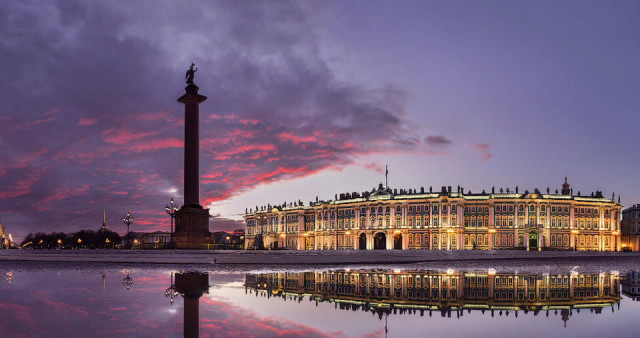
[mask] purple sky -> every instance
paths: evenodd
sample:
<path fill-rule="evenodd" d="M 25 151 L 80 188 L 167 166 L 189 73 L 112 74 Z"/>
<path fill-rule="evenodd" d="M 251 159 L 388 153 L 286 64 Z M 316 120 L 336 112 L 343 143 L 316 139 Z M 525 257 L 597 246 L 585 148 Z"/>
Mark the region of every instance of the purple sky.
<path fill-rule="evenodd" d="M 368 190 L 382 180 L 384 164 L 389 165 L 391 187 L 413 188 L 459 184 L 476 192 L 492 187 L 558 189 L 566 173 L 575 191 L 622 194 L 623 206 L 640 202 L 637 175 L 640 162 L 637 106 L 640 89 L 640 30 L 638 1 L 527 1 L 404 1 L 402 5 L 387 1 L 271 2 L 193 1 L 159 5 L 154 1 L 11 2 L 0 3 L 0 92 L 0 220 L 17 240 L 32 231 L 73 231 L 100 227 L 103 207 L 107 209 L 107 224 L 123 234 L 122 215 L 131 210 L 135 219 L 133 231 L 169 229 L 163 208 L 172 194 L 181 202 L 182 170 L 183 106 L 175 100 L 183 93 L 185 71 L 192 60 L 199 67 L 195 80 L 208 99 L 201 106 L 201 200 L 216 216 L 211 229 L 234 229 L 245 207 L 296 200 L 329 199 L 339 192 Z"/>

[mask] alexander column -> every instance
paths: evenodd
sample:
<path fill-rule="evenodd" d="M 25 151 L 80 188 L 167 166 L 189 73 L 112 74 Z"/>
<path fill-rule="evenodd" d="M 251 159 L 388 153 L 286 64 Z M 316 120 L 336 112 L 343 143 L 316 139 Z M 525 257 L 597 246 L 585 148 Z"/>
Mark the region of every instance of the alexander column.
<path fill-rule="evenodd" d="M 206 244 L 211 243 L 209 228 L 209 210 L 202 207 L 199 202 L 199 104 L 208 98 L 198 94 L 199 88 L 193 83 L 194 75 L 197 70 L 192 63 L 185 76 L 187 85 L 185 94 L 177 100 L 185 105 L 184 180 L 184 205 L 176 213 L 175 231 L 172 236 L 171 241 L 175 248 L 182 248 L 195 249 L 206 248 Z"/>

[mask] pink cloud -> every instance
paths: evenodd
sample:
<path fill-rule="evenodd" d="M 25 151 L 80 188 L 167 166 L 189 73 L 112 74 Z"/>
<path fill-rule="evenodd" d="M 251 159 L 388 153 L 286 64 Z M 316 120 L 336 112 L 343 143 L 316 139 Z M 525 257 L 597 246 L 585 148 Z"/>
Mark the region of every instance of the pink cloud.
<path fill-rule="evenodd" d="M 155 135 L 159 132 L 143 132 L 130 130 L 126 128 L 112 128 L 107 130 L 102 133 L 104 141 L 108 143 L 116 144 L 121 145 L 125 145 L 138 140 L 142 139 L 146 137 Z"/>
<path fill-rule="evenodd" d="M 489 151 L 491 147 L 487 144 L 481 143 L 483 144 L 474 144 L 470 147 L 480 152 L 481 156 L 481 162 L 484 162 L 488 160 L 492 157 L 492 155 Z"/>
<path fill-rule="evenodd" d="M 317 141 L 316 137 L 312 136 L 299 136 L 295 135 L 291 132 L 283 132 L 279 134 L 280 139 L 284 141 L 288 141 L 293 143 L 294 144 L 307 143 L 311 142 L 315 142 Z"/>
<path fill-rule="evenodd" d="M 96 124 L 98 121 L 98 119 L 94 118 L 82 118 L 80 119 L 79 119 L 77 124 L 80 126 L 87 126 Z"/>

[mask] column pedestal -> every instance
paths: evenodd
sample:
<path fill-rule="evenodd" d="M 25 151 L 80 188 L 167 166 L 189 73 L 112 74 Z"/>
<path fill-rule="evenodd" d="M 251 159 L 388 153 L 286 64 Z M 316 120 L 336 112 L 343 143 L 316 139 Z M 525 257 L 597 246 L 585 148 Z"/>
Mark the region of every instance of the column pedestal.
<path fill-rule="evenodd" d="M 175 231 L 172 235 L 171 240 L 172 246 L 177 249 L 207 249 L 209 244 L 211 244 L 211 236 L 209 230 L 209 209 L 205 209 L 201 207 L 185 205 L 176 212 L 176 224 Z"/>

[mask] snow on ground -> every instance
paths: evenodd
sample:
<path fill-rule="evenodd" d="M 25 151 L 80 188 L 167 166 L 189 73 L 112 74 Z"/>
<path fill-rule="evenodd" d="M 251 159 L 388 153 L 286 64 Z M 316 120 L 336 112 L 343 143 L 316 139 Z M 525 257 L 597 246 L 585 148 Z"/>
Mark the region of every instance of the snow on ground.
<path fill-rule="evenodd" d="M 252 273 L 273 272 L 296 272 L 343 269 L 362 270 L 389 269 L 405 271 L 429 270 L 434 271 L 486 271 L 491 269 L 501 272 L 558 273 L 567 273 L 571 271 L 590 272 L 618 271 L 622 273 L 632 270 L 640 270 L 640 253 L 582 252 L 563 252 L 491 251 L 430 251 L 422 250 L 400 251 L 227 251 L 146 250 L 142 251 L 108 250 L 57 251 L 53 250 L 0 250 L 0 269 L 39 269 L 43 270 L 101 268 L 105 269 L 122 268 L 175 270 L 176 271 L 206 271 L 218 273 L 248 272 Z"/>
<path fill-rule="evenodd" d="M 640 260 L 640 253 L 545 251 L 539 252 L 512 250 L 474 251 L 469 250 L 457 251 L 396 250 L 352 251 L 245 251 L 167 250 L 80 250 L 76 251 L 64 250 L 0 250 L 0 261 L 80 262 L 125 263 L 186 264 L 320 264 L 409 263 L 451 261 L 504 260 L 544 260 L 604 258 L 608 260 Z"/>

